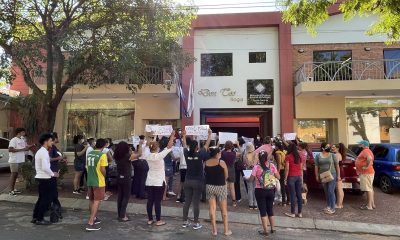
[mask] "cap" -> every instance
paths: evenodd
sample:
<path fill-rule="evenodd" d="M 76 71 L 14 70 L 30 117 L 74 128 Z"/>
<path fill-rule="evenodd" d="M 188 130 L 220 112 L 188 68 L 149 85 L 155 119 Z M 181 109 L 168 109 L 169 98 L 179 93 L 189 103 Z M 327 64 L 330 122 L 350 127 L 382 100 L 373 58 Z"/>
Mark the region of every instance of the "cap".
<path fill-rule="evenodd" d="M 361 140 L 363 141 L 359 141 L 357 144 L 361 145 L 368 146 L 370 145 L 369 141 L 365 140 Z"/>

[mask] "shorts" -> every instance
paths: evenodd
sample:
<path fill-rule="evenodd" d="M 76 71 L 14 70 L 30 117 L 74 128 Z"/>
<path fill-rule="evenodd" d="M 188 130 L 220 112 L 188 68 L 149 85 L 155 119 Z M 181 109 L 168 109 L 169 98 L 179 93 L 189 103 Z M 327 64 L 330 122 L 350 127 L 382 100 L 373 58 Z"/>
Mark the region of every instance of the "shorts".
<path fill-rule="evenodd" d="M 229 167 L 228 168 L 228 175 L 227 182 L 232 183 L 236 182 L 235 181 L 235 169 L 234 165 Z"/>
<path fill-rule="evenodd" d="M 372 192 L 373 190 L 373 188 L 374 174 L 361 174 L 359 175 L 360 179 L 360 187 L 361 191 L 366 192 Z"/>
<path fill-rule="evenodd" d="M 180 169 L 180 181 L 181 183 L 185 182 L 186 174 L 187 169 Z"/>
<path fill-rule="evenodd" d="M 80 172 L 84 172 L 85 168 L 85 162 L 80 161 L 76 161 L 75 159 L 74 163 L 74 167 L 75 171 Z"/>
<path fill-rule="evenodd" d="M 168 177 L 173 177 L 174 173 L 174 169 L 172 165 L 170 166 L 165 166 L 165 176 Z"/>
<path fill-rule="evenodd" d="M 21 163 L 9 163 L 10 165 L 10 172 L 13 173 L 18 173 L 21 165 Z"/>
<path fill-rule="evenodd" d="M 227 200 L 227 186 L 225 185 L 220 186 L 214 185 L 208 185 L 207 183 L 206 188 L 206 196 L 207 200 L 214 199 L 215 199 L 219 202 L 224 201 L 222 200 Z"/>
<path fill-rule="evenodd" d="M 99 201 L 104 200 L 105 196 L 105 187 L 95 187 L 89 186 L 88 189 L 88 194 L 89 200 Z"/>

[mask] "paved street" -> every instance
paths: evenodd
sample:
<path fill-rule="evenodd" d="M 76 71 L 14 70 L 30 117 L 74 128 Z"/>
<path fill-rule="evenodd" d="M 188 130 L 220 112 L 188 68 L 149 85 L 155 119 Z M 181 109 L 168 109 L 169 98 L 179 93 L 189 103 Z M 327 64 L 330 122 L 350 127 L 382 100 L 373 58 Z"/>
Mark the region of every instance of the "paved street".
<path fill-rule="evenodd" d="M 148 227 L 145 222 L 145 217 L 141 215 L 131 216 L 133 221 L 126 223 L 119 223 L 115 218 L 115 214 L 107 212 L 101 212 L 98 216 L 103 219 L 101 231 L 88 233 L 83 230 L 85 221 L 88 213 L 85 211 L 76 211 L 68 210 L 64 215 L 63 222 L 50 226 L 36 226 L 29 223 L 31 219 L 32 205 L 0 202 L 0 211 L 3 216 L 0 220 L 0 225 L 1 239 L 28 239 L 32 240 L 53 239 L 65 240 L 68 239 L 97 239 L 95 240 L 108 239 L 189 239 L 193 240 L 198 239 L 210 239 L 210 230 L 207 222 L 203 222 L 204 226 L 202 230 L 196 231 L 191 229 L 187 230 L 180 227 L 181 223 L 179 219 L 166 218 L 167 225 L 162 227 Z M 326 240 L 333 239 L 338 240 L 342 239 L 363 240 L 390 240 L 395 238 L 361 234 L 348 234 L 326 231 L 286 229 L 280 228 L 270 239 L 289 239 Z M 260 228 L 259 226 L 239 224 L 231 224 L 232 230 L 234 234 L 230 238 L 221 236 L 216 239 L 263 239 L 256 233 Z M 223 230 L 219 224 L 220 229 L 219 234 Z"/>

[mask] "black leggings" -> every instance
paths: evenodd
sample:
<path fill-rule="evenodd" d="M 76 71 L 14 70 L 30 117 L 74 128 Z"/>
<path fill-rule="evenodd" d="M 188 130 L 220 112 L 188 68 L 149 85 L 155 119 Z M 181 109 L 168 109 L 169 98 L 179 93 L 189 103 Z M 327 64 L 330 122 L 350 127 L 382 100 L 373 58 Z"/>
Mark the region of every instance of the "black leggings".
<path fill-rule="evenodd" d="M 266 189 L 256 188 L 255 191 L 255 195 L 261 218 L 262 217 L 264 217 L 268 215 L 268 217 L 274 216 L 273 211 L 273 206 L 275 195 L 275 189 Z"/>
<path fill-rule="evenodd" d="M 146 186 L 148 196 L 147 207 L 147 212 L 149 221 L 153 221 L 153 205 L 155 209 L 156 219 L 158 221 L 162 220 L 161 219 L 161 203 L 164 193 L 165 188 L 165 184 L 164 182 L 163 186 Z"/>
<path fill-rule="evenodd" d="M 203 182 L 199 180 L 186 180 L 185 184 L 184 185 L 184 189 L 186 200 L 183 209 L 183 220 L 187 222 L 189 210 L 191 203 L 193 203 L 194 222 L 198 222 L 199 215 L 200 209 L 199 211 L 200 197 L 202 193 L 203 183 Z"/>
<path fill-rule="evenodd" d="M 126 211 L 130 196 L 131 188 L 131 180 L 129 179 L 118 179 L 118 183 L 117 181 L 118 187 L 118 197 L 117 201 L 118 217 L 121 218 L 125 218 L 126 214 Z"/>

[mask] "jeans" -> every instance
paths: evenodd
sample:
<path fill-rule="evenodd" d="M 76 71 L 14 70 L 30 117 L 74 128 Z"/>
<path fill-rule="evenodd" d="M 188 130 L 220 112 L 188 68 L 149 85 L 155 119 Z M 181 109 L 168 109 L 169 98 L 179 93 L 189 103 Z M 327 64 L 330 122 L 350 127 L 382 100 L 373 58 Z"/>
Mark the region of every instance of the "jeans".
<path fill-rule="evenodd" d="M 293 214 L 297 213 L 295 212 L 296 208 L 296 199 L 297 197 L 298 213 L 299 214 L 303 213 L 302 212 L 302 185 L 303 183 L 302 176 L 289 176 L 288 179 L 288 185 L 290 193 L 291 199 L 290 197 L 291 207 L 291 213 Z"/>
<path fill-rule="evenodd" d="M 255 195 L 255 185 L 257 180 L 253 181 L 247 181 L 248 191 L 248 195 L 249 207 L 257 207 L 257 203 Z"/>
<path fill-rule="evenodd" d="M 268 217 L 274 216 L 273 210 L 273 206 L 275 195 L 275 189 L 266 189 L 256 188 L 255 191 L 255 196 L 257 201 L 260 214 L 261 217 L 264 217 L 268 215 Z"/>
<path fill-rule="evenodd" d="M 149 221 L 153 221 L 153 213 L 152 215 L 153 209 L 153 205 L 154 207 L 156 216 L 156 220 L 159 221 L 161 220 L 161 203 L 164 193 L 165 188 L 165 184 L 162 186 L 146 186 L 147 190 L 148 197 L 147 204 L 147 212 Z"/>
<path fill-rule="evenodd" d="M 117 201 L 118 217 L 121 218 L 125 218 L 126 214 L 126 211 L 130 196 L 131 188 L 131 179 L 127 178 L 129 179 L 119 179 L 117 180 L 118 188 L 118 196 Z"/>
<path fill-rule="evenodd" d="M 188 216 L 189 210 L 191 203 L 193 203 L 194 222 L 198 222 L 199 215 L 200 209 L 199 211 L 200 198 L 202 191 L 203 185 L 203 181 L 197 180 L 187 180 L 184 184 L 185 199 L 185 203 L 183 209 L 183 220 L 186 221 L 188 220 Z"/>
<path fill-rule="evenodd" d="M 241 200 L 242 196 L 241 195 L 241 183 L 240 181 L 242 176 L 244 175 L 242 170 L 238 169 L 235 163 L 235 179 L 234 184 L 236 200 Z M 248 191 L 247 181 L 244 181 L 244 185 L 247 193 Z"/>
<path fill-rule="evenodd" d="M 38 221 L 43 221 L 45 212 L 49 209 L 50 205 L 54 199 L 56 189 L 54 187 L 54 182 L 51 178 L 49 179 L 36 179 L 38 182 L 38 195 L 39 193 L 38 199 L 35 205 L 33 213 L 33 219 L 35 219 Z"/>
<path fill-rule="evenodd" d="M 327 183 L 323 183 L 323 188 L 325 193 L 327 205 L 327 207 L 331 209 L 331 210 L 335 210 L 336 198 L 335 192 L 336 184 L 336 173 L 332 173 L 333 177 L 333 180 Z"/>
<path fill-rule="evenodd" d="M 282 203 L 287 203 L 289 200 L 289 193 L 288 189 L 285 185 L 284 181 L 285 177 L 285 170 L 280 170 L 280 179 L 281 191 Z"/>

